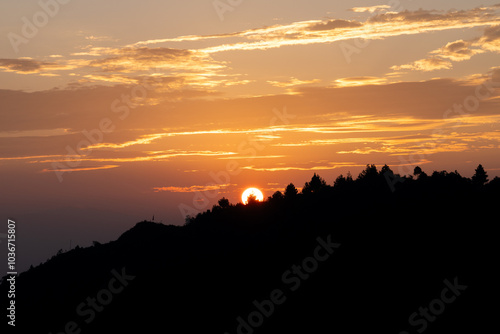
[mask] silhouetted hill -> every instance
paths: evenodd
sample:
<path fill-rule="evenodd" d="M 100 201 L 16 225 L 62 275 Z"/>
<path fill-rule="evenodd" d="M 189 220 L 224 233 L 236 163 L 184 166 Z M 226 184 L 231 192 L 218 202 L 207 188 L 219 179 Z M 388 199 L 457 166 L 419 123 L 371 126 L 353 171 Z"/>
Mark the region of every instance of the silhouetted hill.
<path fill-rule="evenodd" d="M 495 287 L 495 236 L 500 189 L 498 177 L 487 183 L 479 170 L 473 179 L 464 178 L 457 173 L 435 172 L 429 176 L 416 169 L 415 176 L 400 178 L 386 166 L 380 171 L 370 164 L 357 179 L 339 176 L 332 186 L 315 174 L 299 194 L 291 184 L 284 193 L 276 193 L 264 202 L 232 205 L 224 201 L 207 212 L 188 218 L 185 226 L 170 226 L 144 221 L 122 234 L 115 242 L 67 251 L 17 277 L 17 329 L 25 333 L 135 333 L 157 332 L 172 333 L 399 333 L 403 331 L 410 333 L 479 333 L 492 323 L 497 311 L 488 306 Z M 7 284 L 4 280 L 1 286 L 2 297 L 7 295 Z"/>

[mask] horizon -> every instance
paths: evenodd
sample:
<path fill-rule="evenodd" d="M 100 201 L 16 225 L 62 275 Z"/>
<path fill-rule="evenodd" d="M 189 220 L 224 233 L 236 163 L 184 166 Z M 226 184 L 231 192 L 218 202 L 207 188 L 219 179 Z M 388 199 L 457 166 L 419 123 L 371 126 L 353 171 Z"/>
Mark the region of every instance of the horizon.
<path fill-rule="evenodd" d="M 343 1 L 260 1 L 198 1 L 195 5 L 177 0 L 163 3 L 133 0 L 117 2 L 42 0 L 3 3 L 0 48 L 0 139 L 1 211 L 3 218 L 18 222 L 19 265 L 24 269 L 42 262 L 71 243 L 72 247 L 113 240 L 138 222 L 154 216 L 157 223 L 183 225 L 186 214 L 209 210 L 222 196 L 237 204 L 244 190 L 253 186 L 263 192 L 265 199 L 292 183 L 299 189 L 317 172 L 330 186 L 339 174 L 357 176 L 367 164 L 388 165 L 400 176 L 410 175 L 418 165 L 427 173 L 444 170 L 470 178 L 480 163 L 492 179 L 500 174 L 500 70 L 500 5 L 497 0 L 472 3 L 468 1 Z M 3 223 L 0 233 L 6 233 L 7 225 Z"/>

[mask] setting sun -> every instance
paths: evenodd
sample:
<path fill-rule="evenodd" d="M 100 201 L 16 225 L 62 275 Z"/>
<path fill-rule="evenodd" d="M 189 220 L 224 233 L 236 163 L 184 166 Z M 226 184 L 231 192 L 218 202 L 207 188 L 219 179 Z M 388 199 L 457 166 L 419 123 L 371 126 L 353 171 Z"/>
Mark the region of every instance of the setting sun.
<path fill-rule="evenodd" d="M 263 194 L 259 189 L 255 188 L 249 188 L 245 190 L 242 195 L 242 201 L 245 206 L 248 202 L 248 198 L 253 195 L 254 197 L 255 195 L 256 200 L 261 202 L 264 198 Z"/>

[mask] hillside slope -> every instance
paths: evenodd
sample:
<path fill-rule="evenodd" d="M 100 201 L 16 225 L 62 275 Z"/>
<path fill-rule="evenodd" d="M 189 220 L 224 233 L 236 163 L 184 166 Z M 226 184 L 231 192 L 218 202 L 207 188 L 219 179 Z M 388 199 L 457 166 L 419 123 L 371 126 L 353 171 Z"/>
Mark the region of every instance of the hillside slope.
<path fill-rule="evenodd" d="M 494 226 L 498 221 L 497 208 L 500 198 L 500 184 L 497 180 L 485 185 L 474 185 L 469 180 L 446 173 L 399 182 L 394 192 L 388 187 L 385 177 L 380 173 L 345 183 L 337 182 L 335 186 L 313 186 L 297 196 L 275 196 L 263 203 L 218 207 L 192 218 L 183 228 L 142 221 L 113 242 L 86 248 L 78 248 L 59 255 L 19 276 L 17 280 L 17 329 L 25 333 L 141 333 L 150 332 L 191 333 L 361 333 L 366 332 L 401 333 L 435 333 L 478 332 L 494 320 L 494 310 L 486 306 L 494 287 Z M 6 296 L 7 285 L 5 281 L 1 285 L 2 296 Z"/>

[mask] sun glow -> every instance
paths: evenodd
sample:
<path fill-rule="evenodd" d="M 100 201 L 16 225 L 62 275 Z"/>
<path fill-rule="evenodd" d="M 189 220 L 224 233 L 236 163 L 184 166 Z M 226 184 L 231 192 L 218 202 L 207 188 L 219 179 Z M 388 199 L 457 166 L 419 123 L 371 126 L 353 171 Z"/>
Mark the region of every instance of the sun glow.
<path fill-rule="evenodd" d="M 248 200 L 250 196 L 255 196 L 256 200 L 260 202 L 262 202 L 264 198 L 263 194 L 259 189 L 255 188 L 249 188 L 245 190 L 242 195 L 242 201 L 244 205 L 248 204 Z"/>

